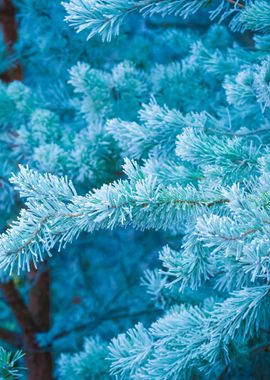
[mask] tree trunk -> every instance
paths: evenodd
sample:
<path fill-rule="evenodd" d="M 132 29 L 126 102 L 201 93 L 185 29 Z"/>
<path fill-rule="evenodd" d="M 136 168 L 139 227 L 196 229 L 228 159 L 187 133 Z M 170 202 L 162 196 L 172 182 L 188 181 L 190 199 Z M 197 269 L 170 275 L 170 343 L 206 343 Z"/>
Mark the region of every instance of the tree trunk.
<path fill-rule="evenodd" d="M 53 368 L 51 355 L 50 352 L 27 352 L 26 355 L 25 362 L 26 360 L 27 374 L 27 379 L 30 380 L 53 380 L 52 372 Z"/>
<path fill-rule="evenodd" d="M 48 268 L 45 268 L 46 264 L 45 262 L 42 268 L 41 266 L 38 271 L 32 268 L 29 275 L 32 286 L 29 295 L 29 309 L 33 319 L 37 327 L 38 332 L 45 332 L 49 330 L 50 326 L 50 274 Z M 53 364 L 51 352 L 43 352 L 38 350 L 35 352 L 28 352 L 26 355 L 26 360 L 28 371 L 28 380 L 52 380 Z"/>
<path fill-rule="evenodd" d="M 45 332 L 48 330 L 50 322 L 50 289 L 49 272 L 47 271 L 43 272 L 31 271 L 31 277 L 32 287 L 29 294 L 29 306 L 28 308 L 17 289 L 12 281 L 0 285 L 6 300 L 12 311 L 22 331 L 22 348 L 26 355 L 25 358 L 28 376 L 28 380 L 53 380 L 52 372 L 53 370 L 53 363 L 51 353 L 48 351 L 43 351 L 39 347 L 36 341 L 36 333 Z M 6 330 L 4 336 L 2 333 L 2 338 L 5 340 Z M 12 342 L 10 337 L 8 343 Z"/>
<path fill-rule="evenodd" d="M 12 0 L 2 0 L 2 5 L 0 8 L 0 22 L 3 33 L 4 39 L 10 51 L 12 51 L 13 44 L 17 41 L 17 26 L 15 16 L 15 9 L 12 3 Z M 22 80 L 22 69 L 20 65 L 16 65 L 5 73 L 1 75 L 1 79 L 7 82 L 14 80 Z"/>

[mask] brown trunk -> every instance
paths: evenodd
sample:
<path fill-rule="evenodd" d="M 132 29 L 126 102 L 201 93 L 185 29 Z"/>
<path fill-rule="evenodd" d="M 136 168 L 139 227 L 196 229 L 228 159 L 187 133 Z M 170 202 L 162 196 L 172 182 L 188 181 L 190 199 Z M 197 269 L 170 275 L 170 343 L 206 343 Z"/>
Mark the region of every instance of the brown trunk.
<path fill-rule="evenodd" d="M 17 38 L 17 26 L 15 16 L 15 10 L 11 0 L 2 0 L 3 3 L 0 9 L 0 22 L 3 33 L 4 39 L 8 46 L 10 51 L 12 51 L 12 45 L 16 42 Z M 8 82 L 15 80 L 22 80 L 22 69 L 20 65 L 17 65 L 1 75 L 1 79 Z"/>
<path fill-rule="evenodd" d="M 15 17 L 15 10 L 12 3 L 12 0 L 2 0 L 3 4 L 1 8 L 1 13 L 0 18 L 4 35 L 4 39 L 7 44 L 8 44 L 11 49 L 13 44 L 13 43 L 17 41 L 17 29 Z"/>
<path fill-rule="evenodd" d="M 10 282 L 0 284 L 3 292 L 5 299 L 7 303 L 10 307 L 22 331 L 23 341 L 23 345 L 25 349 L 34 350 L 36 349 L 35 336 L 35 332 L 37 331 L 37 327 L 29 311 L 29 310 L 12 280 L 8 281 Z"/>
<path fill-rule="evenodd" d="M 31 271 L 31 280 L 33 284 L 29 296 L 29 307 L 27 307 L 17 289 L 12 281 L 0 285 L 6 300 L 10 307 L 18 323 L 22 330 L 22 347 L 26 355 L 25 359 L 28 372 L 28 380 L 53 380 L 52 373 L 53 369 L 53 365 L 51 353 L 43 351 L 39 348 L 35 338 L 36 334 L 40 332 L 44 332 L 48 330 L 50 321 L 50 295 L 49 290 L 50 284 L 48 271 L 40 273 L 36 271 Z M 13 337 L 5 331 L 3 331 L 2 338 L 10 343 L 11 339 L 15 339 L 15 334 Z M 4 339 L 8 337 L 10 340 Z"/>
<path fill-rule="evenodd" d="M 50 326 L 50 276 L 48 268 L 45 262 L 44 265 L 39 267 L 38 272 L 36 269 L 32 268 L 29 274 L 29 278 L 32 283 L 31 289 L 29 293 L 29 307 L 32 317 L 37 325 L 41 331 L 47 331 Z"/>
<path fill-rule="evenodd" d="M 52 364 L 52 360 L 50 352 L 27 352 L 25 362 L 26 360 L 27 374 L 27 379 L 30 380 L 53 380 L 52 371 L 53 367 Z"/>
<path fill-rule="evenodd" d="M 39 332 L 45 332 L 49 330 L 50 326 L 50 275 L 45 263 L 38 271 L 32 268 L 29 275 L 32 286 L 29 295 L 29 309 Z M 44 352 L 38 351 L 36 352 L 28 352 L 26 356 L 26 360 L 28 371 L 28 380 L 52 380 L 53 364 L 52 356 L 50 352 Z"/>

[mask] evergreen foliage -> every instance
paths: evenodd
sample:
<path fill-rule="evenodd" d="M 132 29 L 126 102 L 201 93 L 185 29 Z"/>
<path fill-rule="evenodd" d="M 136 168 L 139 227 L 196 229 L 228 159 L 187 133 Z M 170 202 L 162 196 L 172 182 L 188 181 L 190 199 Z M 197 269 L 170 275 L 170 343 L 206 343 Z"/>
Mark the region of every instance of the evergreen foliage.
<path fill-rule="evenodd" d="M 48 261 L 53 277 L 53 324 L 50 330 L 37 335 L 38 344 L 45 349 L 51 346 L 57 361 L 56 377 L 60 379 L 178 380 L 199 379 L 265 379 L 269 377 L 270 231 L 270 162 L 269 137 L 270 7 L 266 0 L 207 1 L 203 0 L 72 0 L 65 2 L 27 0 L 18 2 L 20 36 L 14 52 L 26 67 L 24 82 L 1 83 L 0 96 L 1 153 L 0 197 L 4 223 L 10 225 L 0 236 L 0 263 L 3 281 L 23 279 L 22 294 L 27 290 L 26 273 Z M 76 304 L 70 317 L 62 310 L 71 300 Z M 29 20 L 35 20 L 34 27 L 40 39 L 30 36 Z M 18 192 L 24 203 L 16 220 L 9 222 L 19 207 Z M 158 249 L 161 264 L 157 269 L 152 253 Z M 141 275 L 142 288 L 130 291 Z M 81 336 L 89 335 L 81 348 Z M 199 19 L 209 17 L 203 27 Z M 190 28 L 191 19 L 198 28 Z M 75 34 L 68 24 L 80 33 Z M 8 313 L 3 305 L 3 316 Z M 3 354 L 12 363 L 9 354 Z"/>
<path fill-rule="evenodd" d="M 14 380 L 20 378 L 21 378 L 21 372 L 22 368 L 18 367 L 18 362 L 23 356 L 22 352 L 18 351 L 14 353 L 8 352 L 1 347 L 0 352 L 0 373 L 1 379 Z"/>

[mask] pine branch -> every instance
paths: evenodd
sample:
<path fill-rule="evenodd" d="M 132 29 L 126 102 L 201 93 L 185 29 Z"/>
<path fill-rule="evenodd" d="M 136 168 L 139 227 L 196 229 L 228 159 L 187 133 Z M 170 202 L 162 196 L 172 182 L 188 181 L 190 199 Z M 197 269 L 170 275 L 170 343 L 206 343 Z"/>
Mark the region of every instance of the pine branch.
<path fill-rule="evenodd" d="M 135 202 L 131 200 L 128 202 L 124 202 L 117 205 L 107 205 L 106 208 L 107 212 L 120 210 L 124 209 L 128 207 L 136 207 L 142 210 L 147 208 L 151 206 L 155 206 L 159 208 L 162 208 L 169 204 L 171 208 L 180 205 L 192 207 L 201 207 L 212 208 L 210 207 L 226 204 L 230 202 L 227 198 L 223 198 L 209 201 L 205 199 L 198 200 L 180 199 L 176 199 L 167 201 L 159 202 L 145 202 L 139 205 Z M 38 227 L 34 231 L 31 237 L 14 251 L 13 252 L 9 251 L 8 255 L 13 255 L 17 260 L 20 254 L 24 254 L 32 245 L 36 243 L 40 233 L 41 233 L 43 228 L 47 226 L 47 222 L 53 222 L 58 219 L 63 220 L 67 219 L 74 220 L 75 222 L 74 228 L 76 228 L 76 219 L 78 219 L 78 229 L 82 218 L 87 218 L 87 213 L 81 212 L 77 212 L 73 213 L 56 213 L 48 214 L 41 218 L 37 223 Z M 69 231 L 64 229 L 63 231 L 51 231 L 51 236 L 58 239 Z M 46 248 L 48 252 L 55 246 L 56 240 L 54 239 L 48 247 Z M 99 229 L 98 223 L 94 228 Z M 92 213 L 95 213 L 94 209 Z M 132 225 L 132 220 L 130 222 Z M 136 227 L 136 222 L 134 224 Z M 98 212 L 98 209 L 95 211 Z"/>
<path fill-rule="evenodd" d="M 22 377 L 21 371 L 26 369 L 19 366 L 18 365 L 19 360 L 25 355 L 21 351 L 13 352 L 9 352 L 5 350 L 2 348 L 0 348 L 0 376 L 1 380 L 14 380 Z"/>
<path fill-rule="evenodd" d="M 1 257 L 2 267 L 8 268 L 12 271 L 16 265 L 17 269 L 30 269 L 30 263 L 32 259 L 34 265 L 43 260 L 43 254 L 51 255 L 50 251 L 56 244 L 60 244 L 59 249 L 75 239 L 82 231 L 92 232 L 99 229 L 130 225 L 142 229 L 159 229 L 169 227 L 173 219 L 182 223 L 188 215 L 195 214 L 200 210 L 226 205 L 230 201 L 219 192 L 214 190 L 205 192 L 197 190 L 194 186 L 183 187 L 178 185 L 165 187 L 159 186 L 155 178 L 144 178 L 137 181 L 117 181 L 93 191 L 84 196 L 73 195 L 75 191 L 71 182 L 55 176 L 44 176 L 32 170 L 21 168 L 20 174 L 12 180 L 17 189 L 21 190 L 21 195 L 29 197 L 26 205 L 28 209 L 22 211 L 19 219 L 1 236 L 0 243 L 3 253 Z M 131 173 L 133 163 L 128 163 Z M 48 194 L 44 197 L 44 190 Z M 69 188 L 73 189 L 71 194 Z"/>
<path fill-rule="evenodd" d="M 100 34 L 103 40 L 111 41 L 112 37 L 119 34 L 120 27 L 127 15 L 136 11 L 141 13 L 144 16 L 159 14 L 163 15 L 163 16 L 172 14 L 176 15 L 180 15 L 184 17 L 197 11 L 202 7 L 207 4 L 207 0 L 184 1 L 172 0 L 143 0 L 124 2 L 118 0 L 110 1 L 102 1 L 94 4 L 86 0 L 72 0 L 68 3 L 63 2 L 68 14 L 65 19 L 80 32 L 86 29 L 90 29 L 90 33 L 88 35 L 88 39 L 91 38 L 97 34 Z"/>

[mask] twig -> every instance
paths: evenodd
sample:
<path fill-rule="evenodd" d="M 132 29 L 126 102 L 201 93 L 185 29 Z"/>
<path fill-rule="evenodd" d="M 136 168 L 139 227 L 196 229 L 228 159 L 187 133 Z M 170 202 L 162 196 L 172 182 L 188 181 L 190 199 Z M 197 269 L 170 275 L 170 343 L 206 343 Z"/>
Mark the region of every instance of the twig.
<path fill-rule="evenodd" d="M 238 1 L 234 0 L 225 0 L 236 7 L 238 7 L 244 9 L 245 7 L 246 6 Z"/>
<path fill-rule="evenodd" d="M 2 340 L 12 346 L 18 349 L 22 349 L 23 347 L 23 342 L 22 335 L 18 333 L 11 331 L 7 329 L 0 328 L 0 340 Z"/>

